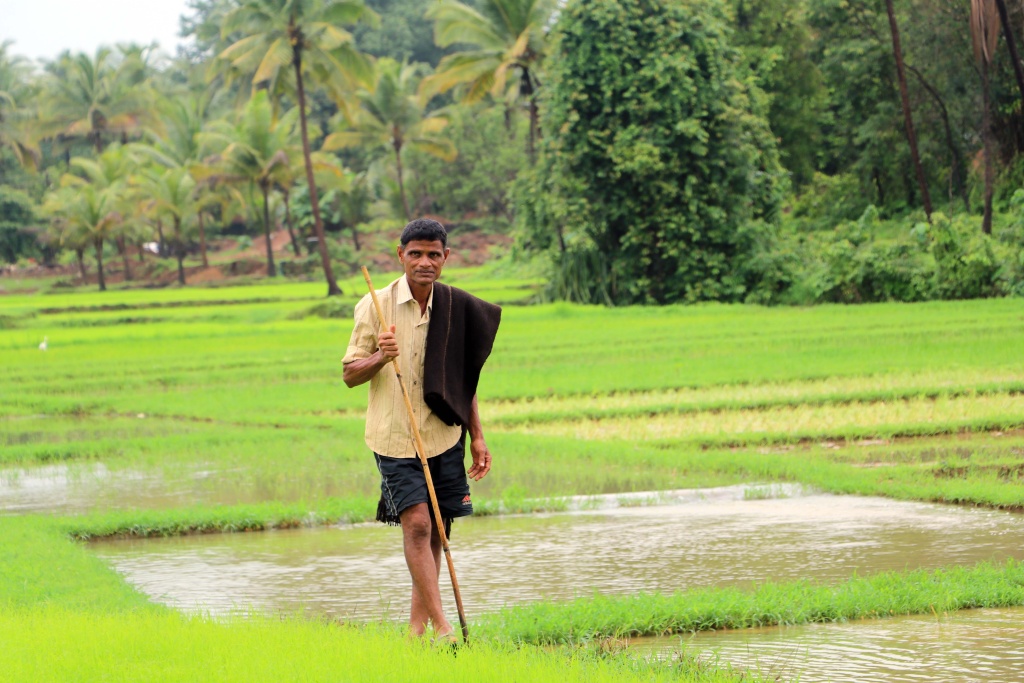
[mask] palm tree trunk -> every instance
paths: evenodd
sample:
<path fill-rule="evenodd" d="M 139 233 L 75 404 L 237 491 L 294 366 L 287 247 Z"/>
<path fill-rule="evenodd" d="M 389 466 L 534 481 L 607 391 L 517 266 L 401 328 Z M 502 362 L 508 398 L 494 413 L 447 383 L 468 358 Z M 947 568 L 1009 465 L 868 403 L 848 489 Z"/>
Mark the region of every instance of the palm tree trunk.
<path fill-rule="evenodd" d="M 103 259 L 103 239 L 97 239 L 94 241 L 98 271 L 98 283 L 100 291 L 106 291 L 106 288 Z"/>
<path fill-rule="evenodd" d="M 352 234 L 354 249 L 358 253 L 361 249 L 358 230 L 356 224 L 353 223 L 350 229 Z"/>
<path fill-rule="evenodd" d="M 125 272 L 125 280 L 129 281 L 133 279 L 133 275 L 130 267 L 130 263 L 127 251 L 127 246 L 125 238 L 122 236 L 117 237 L 116 242 L 117 248 L 119 253 L 122 258 Z"/>
<path fill-rule="evenodd" d="M 329 257 L 318 201 L 318 195 L 313 174 L 306 116 L 306 103 L 301 65 L 301 44 L 297 43 L 293 49 L 293 63 L 295 71 L 298 99 L 301 135 L 305 168 L 309 192 L 311 207 L 314 219 L 314 228 L 318 243 L 318 247 L 326 280 L 328 285 L 328 296 L 341 295 L 342 291 L 335 280 Z"/>
<path fill-rule="evenodd" d="M 183 265 L 183 261 L 185 254 L 185 249 L 181 234 L 180 218 L 174 216 L 175 240 L 175 255 L 178 267 L 178 281 L 180 285 L 186 285 L 185 274 Z"/>
<path fill-rule="evenodd" d="M 86 277 L 86 270 L 84 260 L 84 248 L 75 248 L 75 252 L 77 261 L 79 267 L 80 277 L 84 280 Z"/>
<path fill-rule="evenodd" d="M 199 236 L 200 241 L 201 257 L 202 264 L 204 268 L 209 266 L 207 254 L 207 249 L 203 211 L 201 210 L 197 212 Z"/>
<path fill-rule="evenodd" d="M 401 144 L 395 144 L 394 149 L 396 158 L 397 174 L 400 195 L 405 216 L 406 221 L 411 220 L 411 215 L 404 187 L 403 172 L 401 157 Z"/>
<path fill-rule="evenodd" d="M 269 209 L 269 203 L 268 199 L 269 189 L 261 184 L 261 190 L 263 197 L 263 218 L 267 256 L 267 273 L 269 277 L 276 277 L 276 270 L 274 261 L 270 228 Z"/>
<path fill-rule="evenodd" d="M 162 257 L 166 254 L 165 248 L 166 242 L 162 227 L 162 220 L 158 218 L 157 222 L 158 242 L 158 255 Z"/>
<path fill-rule="evenodd" d="M 893 5 L 893 0 L 886 0 L 886 4 L 891 32 L 902 106 L 904 115 L 906 132 L 910 148 L 912 160 L 915 169 L 925 211 L 928 222 L 931 221 L 932 206 L 926 180 L 919 156 L 916 135 L 914 130 L 901 47 L 898 27 Z"/>
<path fill-rule="evenodd" d="M 991 234 L 992 228 L 992 204 L 994 180 L 994 173 L 992 157 L 992 142 L 989 76 L 989 64 L 983 60 L 981 69 L 983 90 L 983 118 L 982 127 L 984 166 L 984 208 L 982 230 L 984 234 Z"/>
<path fill-rule="evenodd" d="M 290 193 L 286 191 L 283 193 L 283 197 L 285 209 L 285 222 L 290 238 L 294 253 L 296 257 L 301 257 L 301 255 L 296 233 L 295 234 L 290 212 Z"/>

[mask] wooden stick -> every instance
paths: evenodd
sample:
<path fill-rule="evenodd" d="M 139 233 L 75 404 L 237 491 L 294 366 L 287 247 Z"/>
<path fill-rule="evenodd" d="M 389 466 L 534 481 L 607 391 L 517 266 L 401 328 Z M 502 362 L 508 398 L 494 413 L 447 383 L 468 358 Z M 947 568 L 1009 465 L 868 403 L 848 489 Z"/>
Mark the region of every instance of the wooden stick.
<path fill-rule="evenodd" d="M 468 627 L 454 566 L 430 471 L 424 447 L 409 394 L 401 374 L 398 358 L 392 358 L 390 362 L 394 369 L 400 385 L 409 418 L 418 456 L 422 465 L 435 520 L 451 579 L 464 642 L 468 643 L 469 638 Z M 385 316 L 367 269 L 364 265 L 362 271 L 370 292 L 382 330 L 388 330 Z"/>

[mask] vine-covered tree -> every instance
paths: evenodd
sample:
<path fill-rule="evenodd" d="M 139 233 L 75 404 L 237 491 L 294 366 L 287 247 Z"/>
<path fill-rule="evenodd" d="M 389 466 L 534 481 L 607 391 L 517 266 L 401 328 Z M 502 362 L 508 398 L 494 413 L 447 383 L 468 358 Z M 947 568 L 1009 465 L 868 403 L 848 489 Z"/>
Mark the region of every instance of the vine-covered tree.
<path fill-rule="evenodd" d="M 584 256 L 579 263 L 604 262 L 604 267 L 587 268 L 587 281 L 569 276 L 589 298 L 622 303 L 742 299 L 747 285 L 737 271 L 752 233 L 761 222 L 775 219 L 783 181 L 774 139 L 761 112 L 760 92 L 739 80 L 739 54 L 729 47 L 724 18 L 715 5 L 649 0 L 577 0 L 566 4 L 556 27 L 559 36 L 553 48 L 548 73 L 543 157 L 537 169 L 537 182 L 544 194 L 526 202 L 528 218 L 536 231 L 548 233 L 555 228 L 568 228 L 575 236 L 562 260 Z"/>

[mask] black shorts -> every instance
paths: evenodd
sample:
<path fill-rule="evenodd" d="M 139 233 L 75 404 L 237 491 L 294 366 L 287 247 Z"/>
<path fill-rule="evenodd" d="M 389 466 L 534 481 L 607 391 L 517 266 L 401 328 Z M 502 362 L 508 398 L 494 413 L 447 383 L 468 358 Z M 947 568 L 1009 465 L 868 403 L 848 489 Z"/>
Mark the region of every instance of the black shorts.
<path fill-rule="evenodd" d="M 419 503 L 431 503 L 420 458 L 393 458 L 374 453 L 381 476 L 381 494 L 376 517 L 377 521 L 400 526 L 400 514 L 408 508 Z M 450 533 L 451 520 L 456 517 L 471 515 L 473 510 L 464 459 L 465 453 L 464 441 L 460 439 L 453 447 L 427 461 L 446 532 Z"/>

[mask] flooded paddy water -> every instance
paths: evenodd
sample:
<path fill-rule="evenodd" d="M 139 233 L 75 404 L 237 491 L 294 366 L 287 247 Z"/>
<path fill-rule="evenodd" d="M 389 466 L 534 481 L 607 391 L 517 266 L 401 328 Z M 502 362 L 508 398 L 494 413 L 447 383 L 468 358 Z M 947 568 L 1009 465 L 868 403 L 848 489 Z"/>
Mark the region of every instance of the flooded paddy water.
<path fill-rule="evenodd" d="M 1024 517 L 996 511 L 894 501 L 880 498 L 812 494 L 751 501 L 764 490 L 739 486 L 688 492 L 660 499 L 672 503 L 631 507 L 644 499 L 611 498 L 603 508 L 556 514 L 473 518 L 456 522 L 451 545 L 467 609 L 472 615 L 523 602 L 566 599 L 594 594 L 624 594 L 646 591 L 668 592 L 714 586 L 748 586 L 767 581 L 835 582 L 859 574 L 1024 557 Z M 91 546 L 130 581 L 155 599 L 179 609 L 223 614 L 238 610 L 309 611 L 352 620 L 404 619 L 410 583 L 401 551 L 401 530 L 376 523 L 341 527 L 106 542 Z"/>
<path fill-rule="evenodd" d="M 946 614 L 905 617 L 832 624 L 817 624 L 711 632 L 667 638 L 635 639 L 630 645 L 637 651 L 661 658 L 672 658 L 684 649 L 735 668 L 760 671 L 768 679 L 789 680 L 797 678 L 803 683 L 834 681 L 856 681 L 866 683 L 910 683 L 924 681 L 1006 683 L 1024 680 L 1024 608 L 967 610 Z"/>

